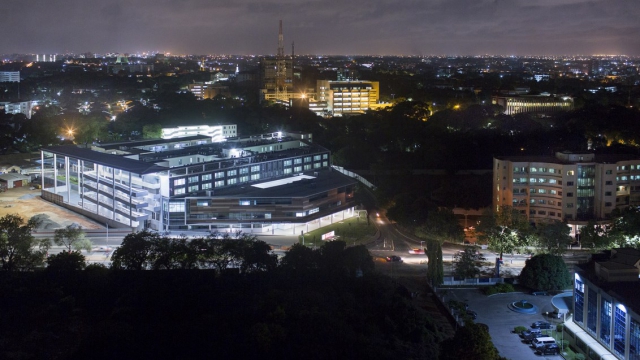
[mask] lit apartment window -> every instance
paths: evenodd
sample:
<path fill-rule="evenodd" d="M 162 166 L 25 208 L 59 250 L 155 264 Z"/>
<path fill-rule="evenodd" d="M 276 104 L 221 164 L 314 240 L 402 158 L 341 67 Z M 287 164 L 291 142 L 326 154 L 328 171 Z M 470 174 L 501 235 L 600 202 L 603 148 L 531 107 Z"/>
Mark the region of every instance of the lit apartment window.
<path fill-rule="evenodd" d="M 206 200 L 197 200 L 197 206 L 208 206 L 209 204 L 210 203 Z"/>
<path fill-rule="evenodd" d="M 199 185 L 191 185 L 193 186 L 189 186 L 188 191 L 191 192 L 197 192 L 199 189 Z"/>
<path fill-rule="evenodd" d="M 189 183 L 191 183 L 198 182 L 199 180 L 198 176 L 191 176 L 193 177 L 189 177 Z"/>
<path fill-rule="evenodd" d="M 227 172 L 227 176 L 236 176 L 237 174 L 237 170 L 231 170 Z"/>
<path fill-rule="evenodd" d="M 260 171 L 260 166 L 258 165 L 254 166 L 251 166 L 251 172 L 256 172 Z"/>
<path fill-rule="evenodd" d="M 252 181 L 255 180 L 259 180 L 260 178 L 260 174 L 252 174 L 250 177 L 250 178 Z"/>
<path fill-rule="evenodd" d="M 202 181 L 204 181 L 211 180 L 212 176 L 211 174 L 204 174 L 206 175 L 202 175 Z"/>
<path fill-rule="evenodd" d="M 185 185 L 186 182 L 184 178 L 180 179 L 178 179 L 174 180 L 174 186 Z"/>
<path fill-rule="evenodd" d="M 227 185 L 232 185 L 237 183 L 237 178 L 231 178 L 227 179 Z"/>
<path fill-rule="evenodd" d="M 178 195 L 185 194 L 185 188 L 178 188 L 174 190 L 174 195 Z"/>
<path fill-rule="evenodd" d="M 224 172 L 216 172 L 215 174 L 215 178 L 217 179 L 224 178 Z"/>
<path fill-rule="evenodd" d="M 284 174 L 290 174 L 292 173 L 292 169 L 290 168 L 285 168 L 283 171 Z"/>
<path fill-rule="evenodd" d="M 246 176 L 240 176 L 239 178 L 239 182 L 242 183 L 249 181 L 249 177 L 245 175 Z"/>
<path fill-rule="evenodd" d="M 208 183 L 204 183 L 200 186 L 202 186 L 202 190 L 211 189 L 212 185 L 209 181 Z"/>
<path fill-rule="evenodd" d="M 575 172 L 572 170 L 568 171 L 567 170 L 567 175 L 571 176 L 575 175 Z"/>
<path fill-rule="evenodd" d="M 224 186 L 224 180 L 219 180 L 221 181 L 215 181 L 214 187 L 220 187 Z"/>

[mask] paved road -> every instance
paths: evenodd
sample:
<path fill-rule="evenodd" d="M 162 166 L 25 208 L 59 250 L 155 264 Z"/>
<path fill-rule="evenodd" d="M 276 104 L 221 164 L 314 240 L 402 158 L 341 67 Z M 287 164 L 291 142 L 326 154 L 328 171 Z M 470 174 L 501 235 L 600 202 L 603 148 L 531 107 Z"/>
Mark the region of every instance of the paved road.
<path fill-rule="evenodd" d="M 544 316 L 544 312 L 552 312 L 554 309 L 551 303 L 552 296 L 536 296 L 520 293 L 497 294 L 489 297 L 482 294 L 476 289 L 457 289 L 455 290 L 447 290 L 446 301 L 453 299 L 460 301 L 466 301 L 469 305 L 469 309 L 476 311 L 478 315 L 476 322 L 487 324 L 493 341 L 501 356 L 514 360 L 553 359 L 562 359 L 561 356 L 542 356 L 536 355 L 529 345 L 522 342 L 518 335 L 510 332 L 517 326 L 529 326 L 532 322 L 540 320 L 556 323 L 561 320 L 550 320 Z M 538 313 L 532 315 L 516 313 L 508 308 L 509 303 L 520 300 L 526 300 L 538 307 Z"/>

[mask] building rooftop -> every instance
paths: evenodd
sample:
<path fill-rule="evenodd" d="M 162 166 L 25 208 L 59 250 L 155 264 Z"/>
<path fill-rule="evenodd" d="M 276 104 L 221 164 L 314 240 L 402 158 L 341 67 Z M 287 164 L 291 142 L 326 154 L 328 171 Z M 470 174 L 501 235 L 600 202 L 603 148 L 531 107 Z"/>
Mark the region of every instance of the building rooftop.
<path fill-rule="evenodd" d="M 544 163 L 565 164 L 590 163 L 616 163 L 622 161 L 640 160 L 640 155 L 626 154 L 596 154 L 592 161 L 587 160 L 581 161 L 572 161 L 559 158 L 555 156 L 538 156 L 534 155 L 528 156 L 496 156 L 495 158 L 499 160 L 507 160 L 513 162 Z"/>
<path fill-rule="evenodd" d="M 71 145 L 64 146 L 55 146 L 43 147 L 41 150 L 59 155 L 66 156 L 110 167 L 118 168 L 131 173 L 140 174 L 140 175 L 170 170 L 168 169 L 170 168 L 123 157 L 96 151 Z"/>
<path fill-rule="evenodd" d="M 355 185 L 357 181 L 336 171 L 328 170 L 323 170 L 318 172 L 312 173 L 307 172 L 300 181 L 289 181 L 299 176 L 288 177 L 273 181 L 251 184 L 246 184 L 224 188 L 219 190 L 215 190 L 213 195 L 218 196 L 244 198 L 294 197 L 307 197 L 311 196 L 344 186 Z M 274 186 L 264 187 L 265 183 L 280 184 Z"/>
<path fill-rule="evenodd" d="M 584 277 L 607 293 L 619 300 L 626 306 L 632 309 L 636 314 L 640 314 L 640 297 L 637 296 L 640 292 L 640 279 L 636 276 L 633 281 L 607 281 L 598 276 L 596 270 L 596 262 L 601 266 L 606 266 L 610 270 L 630 270 L 634 268 L 631 264 L 640 259 L 640 250 L 624 248 L 622 249 L 613 249 L 610 254 L 595 254 L 591 262 L 575 265 L 576 272 L 579 276 Z"/>

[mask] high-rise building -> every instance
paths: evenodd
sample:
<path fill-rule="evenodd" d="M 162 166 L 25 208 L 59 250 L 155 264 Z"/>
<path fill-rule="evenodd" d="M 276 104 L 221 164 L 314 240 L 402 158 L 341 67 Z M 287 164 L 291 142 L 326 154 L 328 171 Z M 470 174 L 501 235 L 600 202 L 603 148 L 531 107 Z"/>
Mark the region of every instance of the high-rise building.
<path fill-rule="evenodd" d="M 493 171 L 493 206 L 496 211 L 503 205 L 511 206 L 525 215 L 532 222 L 548 220 L 566 220 L 574 234 L 578 227 L 584 225 L 590 220 L 607 222 L 614 208 L 620 209 L 633 205 L 640 205 L 640 156 L 584 153 L 559 152 L 554 156 L 509 156 L 494 158 Z"/>

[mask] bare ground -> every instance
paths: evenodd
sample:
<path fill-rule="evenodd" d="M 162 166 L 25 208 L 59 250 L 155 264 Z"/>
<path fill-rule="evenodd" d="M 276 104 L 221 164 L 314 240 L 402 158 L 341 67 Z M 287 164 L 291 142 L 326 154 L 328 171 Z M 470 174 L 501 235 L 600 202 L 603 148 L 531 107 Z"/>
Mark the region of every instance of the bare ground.
<path fill-rule="evenodd" d="M 44 200 L 40 196 L 41 190 L 36 189 L 31 191 L 29 187 L 21 187 L 6 190 L 8 191 L 0 193 L 0 217 L 10 214 L 17 214 L 26 220 L 37 215 L 43 220 L 38 229 L 52 229 L 61 228 L 75 223 L 80 225 L 85 229 L 98 229 L 102 227 L 89 219 L 66 209 Z"/>

